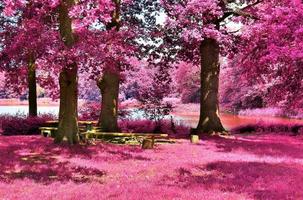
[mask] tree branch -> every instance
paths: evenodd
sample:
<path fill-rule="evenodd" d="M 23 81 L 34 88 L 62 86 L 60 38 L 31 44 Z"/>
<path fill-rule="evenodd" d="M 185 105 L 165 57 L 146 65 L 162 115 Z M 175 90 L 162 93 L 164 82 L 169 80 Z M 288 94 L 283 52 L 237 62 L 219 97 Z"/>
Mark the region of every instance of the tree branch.
<path fill-rule="evenodd" d="M 258 17 L 245 11 L 246 10 L 255 6 L 258 5 L 258 4 L 263 2 L 263 0 L 257 0 L 257 1 L 244 7 L 244 8 L 232 10 L 228 10 L 230 11 L 224 13 L 224 14 L 221 18 L 217 20 L 217 23 L 219 23 L 223 21 L 229 17 L 232 16 L 242 16 L 254 19 L 259 19 Z M 228 4 L 228 0 L 223 0 L 224 4 L 226 5 Z"/>

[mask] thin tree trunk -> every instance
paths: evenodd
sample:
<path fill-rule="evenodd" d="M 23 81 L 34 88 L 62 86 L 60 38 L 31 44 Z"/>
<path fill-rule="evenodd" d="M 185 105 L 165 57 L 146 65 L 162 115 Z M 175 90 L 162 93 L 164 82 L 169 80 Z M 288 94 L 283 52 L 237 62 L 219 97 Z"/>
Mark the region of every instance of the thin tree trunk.
<path fill-rule="evenodd" d="M 77 115 L 77 100 L 78 96 L 77 87 L 77 65 L 78 64 L 74 63 L 67 66 L 65 66 L 60 74 L 59 80 L 60 84 L 60 99 L 59 116 L 59 120 L 58 131 L 55 138 L 55 142 L 58 143 L 62 142 L 65 136 L 70 144 L 74 144 L 79 142 Z M 59 9 L 59 29 L 61 37 L 66 46 L 70 48 L 75 44 L 75 39 L 72 30 L 72 21 L 68 13 L 70 8 L 75 4 L 75 0 L 62 0 Z"/>
<path fill-rule="evenodd" d="M 98 82 L 98 86 L 100 90 L 102 96 L 101 103 L 101 111 L 99 119 L 98 126 L 103 130 L 101 131 L 110 132 L 117 132 L 118 130 L 118 126 L 117 122 L 118 118 L 118 105 L 119 85 L 120 81 L 119 74 L 118 74 L 111 72 L 105 72 L 103 75 L 102 80 L 101 78 Z"/>
<path fill-rule="evenodd" d="M 30 56 L 28 66 L 28 95 L 29 111 L 29 115 L 30 117 L 34 117 L 37 116 L 37 97 L 36 80 L 36 71 L 35 62 L 33 56 Z"/>
<path fill-rule="evenodd" d="M 225 130 L 221 122 L 219 115 L 219 103 L 218 99 L 219 77 L 220 68 L 219 59 L 219 45 L 216 40 L 210 38 L 206 38 L 200 45 L 201 65 L 201 88 L 200 109 L 200 113 L 199 122 L 197 128 L 193 130 L 193 134 L 201 134 L 199 133 L 207 134 L 211 134 L 215 132 L 224 132 Z"/>

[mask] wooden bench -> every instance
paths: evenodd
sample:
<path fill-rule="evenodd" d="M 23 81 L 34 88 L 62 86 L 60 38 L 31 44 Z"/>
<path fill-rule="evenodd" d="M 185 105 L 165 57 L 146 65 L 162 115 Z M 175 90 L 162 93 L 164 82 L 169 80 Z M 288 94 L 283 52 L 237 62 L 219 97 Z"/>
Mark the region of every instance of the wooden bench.
<path fill-rule="evenodd" d="M 156 139 L 163 139 L 168 138 L 168 134 L 164 134 L 148 133 L 128 133 L 110 132 L 101 132 L 99 128 L 93 128 L 93 130 L 80 133 L 80 135 L 84 136 L 81 138 L 85 138 L 85 140 L 89 140 L 91 138 L 106 137 L 128 137 L 143 138 L 142 144 L 142 148 L 147 149 L 153 148 Z"/>
<path fill-rule="evenodd" d="M 39 129 L 41 133 L 42 136 L 47 137 L 55 137 L 56 133 L 58 129 L 57 127 L 40 127 Z"/>
<path fill-rule="evenodd" d="M 93 129 L 93 125 L 97 124 L 97 121 L 78 121 L 78 124 L 80 131 L 84 129 L 84 127 L 87 132 L 87 130 L 91 130 Z M 58 127 L 58 122 L 59 124 L 58 120 L 53 120 L 49 121 L 46 121 L 45 123 L 46 125 L 44 126 L 49 127 Z"/>
<path fill-rule="evenodd" d="M 42 136 L 47 137 L 52 137 L 54 138 L 58 130 L 58 128 L 56 127 L 39 127 L 39 131 L 40 130 Z M 88 130 L 84 127 L 79 127 L 79 133 L 83 133 L 87 131 Z"/>

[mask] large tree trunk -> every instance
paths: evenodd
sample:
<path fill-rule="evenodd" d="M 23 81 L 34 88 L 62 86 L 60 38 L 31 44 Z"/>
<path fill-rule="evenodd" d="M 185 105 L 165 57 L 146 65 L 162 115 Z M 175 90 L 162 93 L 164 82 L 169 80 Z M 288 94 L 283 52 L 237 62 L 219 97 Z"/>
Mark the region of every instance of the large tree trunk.
<path fill-rule="evenodd" d="M 224 132 L 225 130 L 223 126 L 219 117 L 218 89 L 219 87 L 219 74 L 220 70 L 219 57 L 219 45 L 216 40 L 210 38 L 206 38 L 200 45 L 201 65 L 201 87 L 200 110 L 200 115 L 199 122 L 197 128 L 193 130 L 193 134 L 201 134 L 199 133 L 207 134 L 211 134 L 215 132 Z"/>
<path fill-rule="evenodd" d="M 101 78 L 98 82 L 98 86 L 100 90 L 102 96 L 101 103 L 101 111 L 99 119 L 98 126 L 103 130 L 101 131 L 110 132 L 117 132 L 118 130 L 118 122 L 117 124 L 118 116 L 118 105 L 119 85 L 120 79 L 119 74 L 117 74 L 113 72 L 105 72 L 103 75 L 102 80 Z"/>
<path fill-rule="evenodd" d="M 29 115 L 30 117 L 34 117 L 37 116 L 37 97 L 36 80 L 36 70 L 34 58 L 31 56 L 30 56 L 28 64 L 28 95 L 29 111 Z"/>
<path fill-rule="evenodd" d="M 63 70 L 60 74 L 59 80 L 60 84 L 60 101 L 59 116 L 59 120 L 58 131 L 55 138 L 55 142 L 58 143 L 62 142 L 65 136 L 70 144 L 74 144 L 79 142 L 77 117 L 77 71 L 75 65 L 75 68 Z"/>
<path fill-rule="evenodd" d="M 59 120 L 58 131 L 55 138 L 55 142 L 58 143 L 62 142 L 65 137 L 71 145 L 79 142 L 77 115 L 77 65 L 78 64 L 74 63 L 67 66 L 65 66 L 60 74 L 59 80 L 60 84 L 60 99 L 59 116 Z M 74 35 L 72 31 L 72 21 L 68 13 L 70 8 L 75 4 L 75 0 L 62 0 L 59 9 L 59 29 L 61 37 L 66 46 L 70 48 L 75 44 L 75 40 Z"/>

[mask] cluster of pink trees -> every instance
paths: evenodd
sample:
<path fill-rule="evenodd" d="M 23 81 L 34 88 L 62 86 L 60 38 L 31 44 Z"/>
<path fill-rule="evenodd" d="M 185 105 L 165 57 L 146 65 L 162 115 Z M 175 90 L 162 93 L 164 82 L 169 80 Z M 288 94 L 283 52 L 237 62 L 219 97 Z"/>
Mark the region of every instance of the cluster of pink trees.
<path fill-rule="evenodd" d="M 117 119 L 119 87 L 125 78 L 131 79 L 129 74 L 152 69 L 152 82 L 139 81 L 141 90 L 138 96 L 147 107 L 151 105 L 160 106 L 159 99 L 163 98 L 172 87 L 170 73 L 175 65 L 183 66 L 183 72 L 175 73 L 179 88 L 195 88 L 196 80 L 200 81 L 200 102 L 201 106 L 199 123 L 193 133 L 208 133 L 225 131 L 220 121 L 218 98 L 220 67 L 220 56 L 237 58 L 234 66 L 240 68 L 245 80 L 261 81 L 273 94 L 282 84 L 289 93 L 286 99 L 291 99 L 297 105 L 302 105 L 301 98 L 295 95 L 302 87 L 302 51 L 302 43 L 302 2 L 293 0 L 271 1 L 253 0 L 208 0 L 204 1 L 192 0 L 179 1 L 165 0 L 158 1 L 142 0 L 88 0 L 84 1 L 66 0 L 4 0 L 0 5 L 0 43 L 1 69 L 7 75 L 7 84 L 15 87 L 28 86 L 30 115 L 37 115 L 36 90 L 36 81 L 60 94 L 60 104 L 58 134 L 54 141 L 61 142 L 65 136 L 71 144 L 78 142 L 77 108 L 78 90 L 78 77 L 85 82 L 95 81 L 102 97 L 99 125 L 104 131 L 118 131 Z M 182 83 L 182 73 L 190 74 L 190 72 L 201 73 L 192 83 Z M 165 24 L 157 24 L 157 16 L 161 12 L 165 17 Z M 239 31 L 231 30 L 230 24 L 236 24 L 243 28 Z M 134 65 L 135 61 L 144 65 L 138 71 Z M 280 102 L 277 95 L 269 98 L 274 102 Z"/>
<path fill-rule="evenodd" d="M 78 142 L 77 108 L 78 90 L 78 74 L 84 75 L 84 80 L 90 79 L 96 81 L 102 96 L 102 110 L 100 115 L 99 124 L 104 131 L 117 131 L 117 116 L 119 87 L 122 73 L 125 69 L 131 68 L 130 61 L 132 57 L 144 56 L 137 47 L 141 44 L 134 39 L 144 39 L 149 27 L 145 24 L 153 25 L 155 16 L 139 16 L 142 10 L 149 12 L 158 4 L 149 2 L 149 8 L 145 8 L 145 1 L 122 1 L 118 0 L 100 1 L 77 1 L 72 0 L 60 1 L 8 1 L 1 2 L 1 20 L 4 25 L 1 31 L 1 37 L 3 41 L 3 47 L 1 54 L 2 68 L 9 77 L 18 77 L 9 81 L 17 85 L 25 85 L 20 80 L 25 81 L 19 74 L 27 77 L 30 105 L 30 116 L 37 115 L 36 90 L 36 71 L 51 84 L 58 83 L 57 76 L 59 80 L 60 107 L 58 132 L 55 142 L 61 142 L 65 136 L 71 144 Z"/>
<path fill-rule="evenodd" d="M 303 54 L 302 50 L 303 46 L 302 37 L 303 39 L 303 12 L 302 1 L 276 1 L 276 6 L 266 6 L 259 11 L 261 17 L 257 22 L 250 26 L 246 27 L 240 44 L 238 58 L 239 62 L 239 66 L 243 69 L 241 78 L 245 78 L 250 85 L 259 85 L 259 90 L 263 91 L 265 101 L 270 105 L 276 105 L 285 107 L 288 109 L 297 109 L 303 107 L 302 95 L 303 84 L 302 82 L 303 78 L 302 74 Z"/>
<path fill-rule="evenodd" d="M 200 79 L 197 75 L 201 71 L 197 67 L 199 63 L 193 65 L 192 61 L 198 54 L 197 49 L 194 44 L 211 32 L 216 39 L 220 42 L 221 55 L 230 59 L 221 59 L 220 89 L 221 103 L 226 108 L 232 110 L 266 106 L 283 106 L 288 109 L 291 108 L 302 108 L 302 98 L 301 94 L 302 84 L 301 66 L 302 60 L 300 48 L 302 44 L 301 40 L 302 34 L 301 28 L 302 24 L 302 1 L 253 1 L 247 2 L 225 1 L 231 5 L 226 9 L 224 17 L 227 17 L 224 22 L 220 22 L 220 32 L 214 30 L 203 32 L 201 28 L 195 29 L 195 25 L 191 19 L 184 14 L 185 10 L 185 3 L 178 8 L 176 4 L 169 11 L 178 12 L 172 16 L 179 20 L 184 20 L 192 26 L 186 25 L 187 32 L 180 28 L 176 29 L 175 33 L 179 30 L 179 42 L 183 42 L 187 45 L 185 49 L 180 50 L 181 59 L 186 61 L 179 64 L 175 73 L 175 79 L 177 88 L 181 94 L 183 102 L 195 102 L 199 92 L 199 88 L 197 84 Z M 194 4 L 192 0 L 189 6 L 190 12 L 194 12 L 201 3 Z M 173 27 L 181 25 L 172 20 Z M 202 17 L 202 12 L 195 12 L 198 17 Z M 207 28 L 206 24 L 198 24 Z"/>

